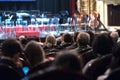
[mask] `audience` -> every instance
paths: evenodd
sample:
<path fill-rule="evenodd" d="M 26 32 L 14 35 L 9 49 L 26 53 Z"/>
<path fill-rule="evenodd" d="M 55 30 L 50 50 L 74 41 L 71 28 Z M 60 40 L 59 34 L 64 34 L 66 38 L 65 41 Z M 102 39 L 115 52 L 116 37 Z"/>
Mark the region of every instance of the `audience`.
<path fill-rule="evenodd" d="M 60 51 L 56 57 L 55 61 L 53 62 L 53 66 L 48 68 L 49 69 L 46 69 L 42 71 L 38 71 L 38 72 L 34 74 L 29 77 L 30 79 L 31 80 L 86 80 L 86 79 L 81 73 L 81 65 L 80 60 L 77 55 L 74 54 L 68 51 L 61 51 L 61 53 Z"/>
<path fill-rule="evenodd" d="M 1 42 L 0 61 L 0 76 L 1 74 L 0 79 L 7 80 L 22 80 L 20 79 L 26 80 L 24 79 L 33 80 L 83 80 L 118 80 L 120 75 L 120 70 L 119 66 L 120 60 L 119 53 L 120 47 L 119 36 L 118 32 L 107 32 L 103 31 L 99 33 L 96 34 L 90 31 L 86 31 L 88 32 L 74 32 L 74 34 L 65 33 L 61 33 L 60 37 L 56 37 L 52 35 L 51 34 L 46 37 L 44 42 L 39 41 L 39 38 L 25 38 L 24 36 L 20 36 L 18 40 L 16 39 L 9 38 Z M 28 71 L 27 75 L 24 71 L 27 66 Z M 27 76 L 28 78 L 25 77 Z"/>
<path fill-rule="evenodd" d="M 108 69 L 107 69 L 103 75 L 99 76 L 97 80 L 119 80 L 120 72 L 120 47 L 119 44 L 113 52 L 112 55 L 112 59 L 111 64 Z"/>
<path fill-rule="evenodd" d="M 47 36 L 44 43 L 43 48 L 45 52 L 47 58 L 50 59 L 54 59 L 55 55 L 56 57 L 56 52 L 58 52 L 60 48 L 59 44 L 58 46 L 57 43 L 55 36 L 50 34 L 51 35 L 47 35 Z"/>
<path fill-rule="evenodd" d="M 28 42 L 24 49 L 25 56 L 26 56 L 30 64 L 30 68 L 34 67 L 36 65 L 41 62 L 43 62 L 47 59 L 45 59 L 45 54 L 43 49 L 39 43 L 35 41 L 31 41 L 29 42 Z"/>
<path fill-rule="evenodd" d="M 18 40 L 19 40 L 23 47 L 25 47 L 25 46 L 27 43 L 28 42 L 26 37 L 22 35 L 20 36 L 19 36 Z"/>
<path fill-rule="evenodd" d="M 46 53 L 49 52 L 51 52 L 52 50 L 56 51 L 55 50 L 57 51 L 57 47 L 58 48 L 56 39 L 54 35 L 47 35 L 47 36 L 44 43 L 43 49 L 44 49 Z"/>
<path fill-rule="evenodd" d="M 73 41 L 73 38 L 71 34 L 67 33 L 65 33 L 64 35 L 63 33 L 62 41 L 60 45 L 61 49 L 63 50 L 72 45 Z"/>
<path fill-rule="evenodd" d="M 83 64 L 83 66 L 90 60 L 96 57 L 97 56 L 93 54 L 92 51 L 92 47 L 89 46 L 90 37 L 88 33 L 84 32 L 80 32 L 77 37 L 77 43 L 78 47 L 70 51 L 72 51 L 75 52 L 73 51 L 77 52 L 77 53 L 82 60 Z"/>
<path fill-rule="evenodd" d="M 74 49 L 78 47 L 77 42 L 77 37 L 79 33 L 80 32 L 74 32 L 73 37 L 73 44 L 70 46 L 66 48 L 69 49 Z"/>
<path fill-rule="evenodd" d="M 80 32 L 77 37 L 77 43 L 79 48 L 89 48 L 90 46 L 89 45 L 90 39 L 90 35 L 88 33 L 84 32 Z"/>
<path fill-rule="evenodd" d="M 58 45 L 60 45 L 63 39 L 63 34 L 65 33 L 61 33 L 59 37 L 56 38 L 57 44 Z"/>
<path fill-rule="evenodd" d="M 90 80 L 96 80 L 96 79 L 99 75 L 103 74 L 110 65 L 111 59 L 111 55 L 113 47 L 113 42 L 108 33 L 101 33 L 97 35 L 94 40 L 92 45 L 93 49 L 93 51 L 99 56 L 96 58 L 91 60 L 87 63 L 83 69 L 83 74 Z"/>
<path fill-rule="evenodd" d="M 25 55 L 27 58 L 30 64 L 30 66 L 28 66 L 30 70 L 29 69 L 28 75 L 33 74 L 31 73 L 37 72 L 37 71 L 45 68 L 51 65 L 52 63 L 53 62 L 47 59 L 44 51 L 43 48 L 39 43 L 40 42 L 34 41 L 30 41 L 30 43 L 29 41 L 25 47 L 24 51 Z"/>
<path fill-rule="evenodd" d="M 79 57 L 75 54 L 69 51 L 62 51 L 60 52 L 59 52 L 55 59 L 54 64 L 57 68 L 67 71 L 75 73 L 74 72 L 80 73 L 81 71 L 81 65 Z"/>
<path fill-rule="evenodd" d="M 112 39 L 115 47 L 117 44 L 117 42 L 119 38 L 118 32 L 115 31 L 110 33 L 110 36 Z"/>
<path fill-rule="evenodd" d="M 95 34 L 91 31 L 87 31 L 87 32 L 90 36 L 90 40 L 89 45 L 92 46 L 93 38 L 94 40 Z"/>
<path fill-rule="evenodd" d="M 54 35 L 48 35 L 45 40 L 44 48 L 47 49 L 52 48 L 50 47 L 56 46 L 56 37 L 55 39 Z"/>
<path fill-rule="evenodd" d="M 19 55 L 21 54 L 23 50 L 22 51 L 22 47 L 18 41 L 14 39 L 10 38 L 11 39 L 8 39 L 4 41 L 3 41 L 1 49 L 3 55 L 1 56 L 0 61 L 0 79 L 5 80 L 11 80 L 9 79 L 14 80 L 20 80 L 23 76 L 24 78 L 24 72 L 22 70 L 22 64 L 19 59 Z"/>

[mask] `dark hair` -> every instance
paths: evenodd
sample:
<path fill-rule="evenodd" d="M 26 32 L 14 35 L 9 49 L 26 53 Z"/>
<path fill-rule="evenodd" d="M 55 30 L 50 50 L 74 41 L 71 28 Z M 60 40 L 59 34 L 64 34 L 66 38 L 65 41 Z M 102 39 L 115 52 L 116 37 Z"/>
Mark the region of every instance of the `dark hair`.
<path fill-rule="evenodd" d="M 54 65 L 55 65 L 59 68 L 63 70 L 74 71 L 80 71 L 81 69 L 81 64 L 80 60 L 77 55 L 76 55 L 69 51 L 62 51 L 58 53 L 60 55 L 57 55 L 55 60 Z"/>
<path fill-rule="evenodd" d="M 112 55 L 112 59 L 110 68 L 112 69 L 116 69 L 116 68 L 120 67 L 120 46 L 119 45 L 117 46 L 116 47 L 113 52 Z"/>
<path fill-rule="evenodd" d="M 1 51 L 2 49 L 2 52 L 4 56 L 13 57 L 14 55 L 22 52 L 22 47 L 18 41 L 14 39 L 10 39 L 12 38 L 8 39 L 4 41 L 3 40 Z"/>
<path fill-rule="evenodd" d="M 100 55 L 104 55 L 112 52 L 113 46 L 113 42 L 109 35 L 109 34 L 102 33 L 97 35 L 96 35 L 94 40 L 93 41 L 92 48 L 93 46 L 93 51 L 100 54 Z"/>
<path fill-rule="evenodd" d="M 71 43 L 73 40 L 72 35 L 68 33 L 67 33 L 63 35 L 63 39 L 65 43 L 66 42 Z"/>
<path fill-rule="evenodd" d="M 91 31 L 87 31 L 87 32 L 90 36 L 90 43 L 89 41 L 90 45 L 91 46 L 92 46 L 93 38 L 94 40 L 95 34 Z"/>
<path fill-rule="evenodd" d="M 73 39 L 76 43 L 77 41 L 77 37 L 79 33 L 80 32 L 74 32 L 73 37 Z"/>
<path fill-rule="evenodd" d="M 25 38 L 24 38 L 20 41 L 23 46 L 23 47 L 27 44 L 28 40 Z"/>
<path fill-rule="evenodd" d="M 41 45 L 36 41 L 31 40 L 31 41 L 28 42 L 25 47 L 24 50 L 25 55 L 28 59 L 32 67 L 39 63 L 39 62 L 43 62 L 45 58 L 45 54 L 43 49 Z"/>

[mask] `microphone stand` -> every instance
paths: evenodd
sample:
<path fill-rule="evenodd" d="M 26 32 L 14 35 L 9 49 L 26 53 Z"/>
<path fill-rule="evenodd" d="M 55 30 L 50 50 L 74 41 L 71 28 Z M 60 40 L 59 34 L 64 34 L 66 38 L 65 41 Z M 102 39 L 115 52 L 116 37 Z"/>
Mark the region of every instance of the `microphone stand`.
<path fill-rule="evenodd" d="M 107 32 L 108 30 L 105 26 L 101 21 L 99 18 L 97 19 L 101 26 L 102 25 Z M 98 26 L 97 29 L 99 28 Z"/>

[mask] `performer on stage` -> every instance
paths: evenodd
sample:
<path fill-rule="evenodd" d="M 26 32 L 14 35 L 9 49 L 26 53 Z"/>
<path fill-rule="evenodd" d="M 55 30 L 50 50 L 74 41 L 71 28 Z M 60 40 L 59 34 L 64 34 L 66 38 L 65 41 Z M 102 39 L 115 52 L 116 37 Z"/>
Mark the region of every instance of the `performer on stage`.
<path fill-rule="evenodd" d="M 76 26 L 77 27 L 80 14 L 77 10 L 76 10 L 73 15 L 72 20 L 72 26 L 73 24 L 72 28 L 71 26 L 72 30 L 75 30 Z"/>
<path fill-rule="evenodd" d="M 90 28 L 95 30 L 99 28 L 100 26 L 99 19 L 100 21 L 100 14 L 98 12 L 94 11 L 93 11 L 90 16 L 90 22 L 89 20 L 90 26 Z"/>
<path fill-rule="evenodd" d="M 78 13 L 80 12 L 75 12 L 73 16 L 72 23 L 74 25 L 78 24 L 77 25 L 76 27 L 80 29 L 85 29 L 87 25 L 88 19 L 88 15 L 84 12 Z"/>

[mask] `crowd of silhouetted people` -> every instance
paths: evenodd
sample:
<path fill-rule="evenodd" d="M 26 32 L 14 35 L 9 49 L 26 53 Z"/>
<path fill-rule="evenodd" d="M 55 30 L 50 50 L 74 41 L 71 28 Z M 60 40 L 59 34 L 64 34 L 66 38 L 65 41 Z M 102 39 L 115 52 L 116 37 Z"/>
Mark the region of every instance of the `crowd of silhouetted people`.
<path fill-rule="evenodd" d="M 94 33 L 91 31 L 87 31 L 85 32 L 74 32 L 74 34 L 65 33 L 61 33 L 58 37 L 54 37 L 56 36 L 50 34 L 46 36 L 44 42 L 43 40 L 42 42 L 40 38 L 32 37 L 34 38 L 27 38 L 24 36 L 20 36 L 20 37 L 16 39 L 10 38 L 7 39 L 2 41 L 0 45 L 0 80 L 119 80 L 120 72 L 120 41 L 119 34 L 120 36 L 120 31 L 109 32 L 107 31 L 102 31 L 98 33 Z"/>

